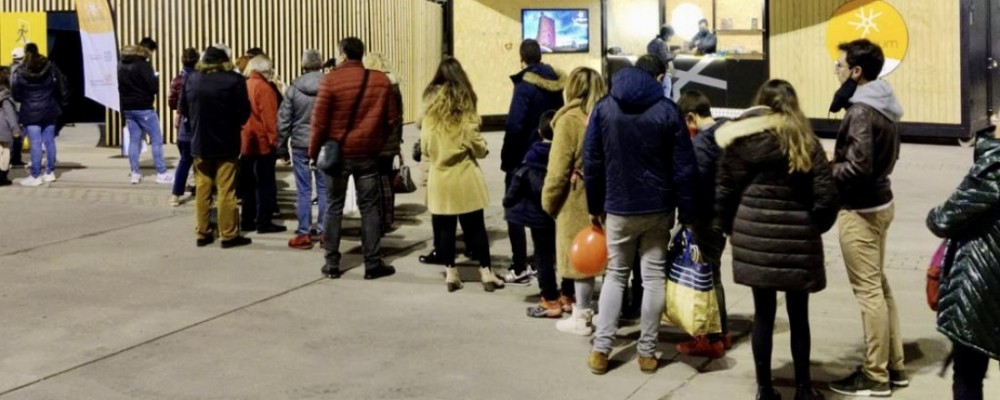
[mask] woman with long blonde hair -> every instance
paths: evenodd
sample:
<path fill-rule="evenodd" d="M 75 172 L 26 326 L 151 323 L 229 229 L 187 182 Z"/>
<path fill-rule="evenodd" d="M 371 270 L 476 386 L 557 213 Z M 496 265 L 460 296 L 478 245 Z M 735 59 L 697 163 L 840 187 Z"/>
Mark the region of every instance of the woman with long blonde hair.
<path fill-rule="evenodd" d="M 571 318 L 558 322 L 557 329 L 564 332 L 580 335 L 590 335 L 594 329 L 591 323 L 593 312 L 591 299 L 594 289 L 596 275 L 585 275 L 576 271 L 569 263 L 569 249 L 575 234 L 590 226 L 590 222 L 582 176 L 584 139 L 590 112 L 598 101 L 605 96 L 607 90 L 602 75 L 591 68 L 581 67 L 571 72 L 564 95 L 567 104 L 556 113 L 553 120 L 554 136 L 543 190 L 542 205 L 546 212 L 556 219 L 557 248 L 557 269 L 563 280 L 560 302 L 564 312 L 572 312 Z"/>
<path fill-rule="evenodd" d="M 798 97 L 793 87 L 784 80 L 771 80 L 762 86 L 757 96 L 756 105 L 735 121 L 722 126 L 716 133 L 716 141 L 724 151 L 717 172 L 716 225 L 729 236 L 732 245 L 734 282 L 752 287 L 755 311 L 752 344 L 758 387 L 757 399 L 779 399 L 771 381 L 771 360 L 777 291 L 786 292 L 786 301 L 791 333 L 791 343 L 797 389 L 795 400 L 808 400 L 817 398 L 811 386 L 809 363 L 811 343 L 808 316 L 809 294 L 823 290 L 826 285 L 822 234 L 832 227 L 838 212 L 836 188 L 824 150 L 799 106 Z"/>
<path fill-rule="evenodd" d="M 485 179 L 477 160 L 485 158 L 488 153 L 487 143 L 479 132 L 480 120 L 477 110 L 477 97 L 461 64 L 456 59 L 448 57 L 441 62 L 435 76 L 426 89 L 424 95 L 425 110 L 421 130 L 421 150 L 423 157 L 427 157 L 430 165 L 427 186 L 427 206 L 432 215 L 435 248 L 446 269 L 446 285 L 449 292 L 461 289 L 462 285 L 455 262 L 456 224 L 461 221 L 465 236 L 472 236 L 471 241 L 480 264 L 480 277 L 485 291 L 490 292 L 505 285 L 492 274 L 484 211 L 489 203 L 488 192 Z"/>

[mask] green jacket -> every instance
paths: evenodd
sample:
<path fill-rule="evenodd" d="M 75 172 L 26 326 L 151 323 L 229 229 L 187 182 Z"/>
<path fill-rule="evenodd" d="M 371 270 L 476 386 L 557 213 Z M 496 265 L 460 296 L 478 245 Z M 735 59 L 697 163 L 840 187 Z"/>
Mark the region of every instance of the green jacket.
<path fill-rule="evenodd" d="M 927 218 L 927 226 L 935 235 L 953 240 L 947 259 L 954 260 L 945 265 L 939 296 L 937 329 L 954 341 L 978 350 L 995 359 L 1000 359 L 1000 141 L 990 138 L 983 138 L 977 146 L 975 164 L 958 188 L 946 202 L 930 211 Z"/>

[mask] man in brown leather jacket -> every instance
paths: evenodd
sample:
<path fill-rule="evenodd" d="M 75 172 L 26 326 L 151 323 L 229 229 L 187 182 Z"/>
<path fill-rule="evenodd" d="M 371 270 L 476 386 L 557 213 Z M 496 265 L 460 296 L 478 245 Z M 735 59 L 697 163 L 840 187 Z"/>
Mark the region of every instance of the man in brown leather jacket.
<path fill-rule="evenodd" d="M 887 231 L 894 217 L 893 195 L 889 179 L 899 155 L 900 142 L 897 124 L 903 113 L 889 82 L 878 79 L 885 62 L 881 47 L 862 39 L 841 45 L 836 74 L 847 92 L 856 84 L 838 134 L 832 167 L 844 207 L 838 218 L 840 242 L 849 279 L 861 309 L 866 349 L 864 364 L 845 379 L 831 383 L 831 390 L 845 395 L 889 397 L 892 387 L 907 387 L 908 379 L 904 370 L 903 348 L 899 328 L 899 318 L 893 294 L 884 273 Z M 847 97 L 843 88 L 838 96 Z"/>

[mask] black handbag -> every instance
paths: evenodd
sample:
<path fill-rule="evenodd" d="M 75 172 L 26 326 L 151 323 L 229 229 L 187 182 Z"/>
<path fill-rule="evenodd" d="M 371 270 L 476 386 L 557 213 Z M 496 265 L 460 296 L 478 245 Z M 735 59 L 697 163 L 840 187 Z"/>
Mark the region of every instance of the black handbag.
<path fill-rule="evenodd" d="M 392 190 L 396 193 L 400 193 L 404 194 L 416 192 L 417 187 L 412 178 L 410 168 L 404 163 L 402 154 L 399 155 L 400 167 L 396 172 L 392 184 Z"/>
<path fill-rule="evenodd" d="M 326 142 L 321 147 L 316 164 L 317 168 L 325 172 L 330 173 L 339 167 L 342 161 L 342 152 L 341 143 L 335 140 L 328 138 Z M 370 70 L 365 69 L 361 90 L 352 107 L 343 139 L 342 140 L 346 141 L 348 135 L 353 128 L 359 107 L 367 88 L 370 74 Z"/>

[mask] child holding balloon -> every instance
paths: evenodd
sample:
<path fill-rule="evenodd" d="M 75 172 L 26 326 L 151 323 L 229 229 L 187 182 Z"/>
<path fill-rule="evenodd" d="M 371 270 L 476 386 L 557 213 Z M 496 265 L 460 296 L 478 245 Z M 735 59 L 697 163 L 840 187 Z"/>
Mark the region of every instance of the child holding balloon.
<path fill-rule="evenodd" d="M 555 111 L 549 111 L 541 115 L 538 133 L 542 139 L 530 147 L 523 162 L 513 173 L 513 177 L 503 201 L 507 221 L 530 228 L 535 253 L 538 275 L 542 298 L 537 305 L 527 309 L 527 316 L 537 318 L 560 318 L 564 312 L 562 303 L 573 304 L 574 290 L 573 280 L 563 278 L 560 291 L 555 270 L 556 240 L 555 221 L 542 208 L 542 192 L 547 170 L 553 135 L 551 124 Z"/>

